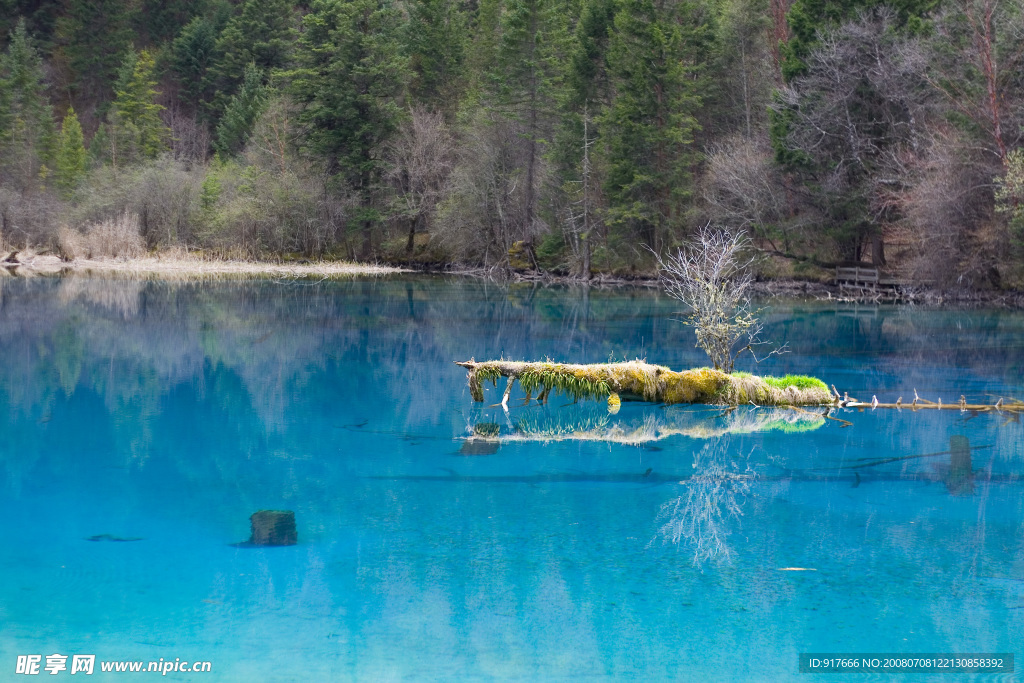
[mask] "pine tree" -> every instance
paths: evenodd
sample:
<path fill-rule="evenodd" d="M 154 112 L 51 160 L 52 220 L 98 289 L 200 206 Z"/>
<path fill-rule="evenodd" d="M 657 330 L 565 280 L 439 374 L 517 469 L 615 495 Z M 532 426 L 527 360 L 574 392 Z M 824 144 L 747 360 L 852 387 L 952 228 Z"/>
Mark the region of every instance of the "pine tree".
<path fill-rule="evenodd" d="M 883 4 L 875 0 L 796 0 L 786 16 L 793 36 L 783 45 L 783 75 L 787 82 L 806 72 L 806 60 L 818 42 L 818 37 L 822 32 L 836 27 L 845 20 L 854 18 L 859 11 Z M 926 15 L 939 4 L 939 0 L 892 0 L 886 3 L 897 12 L 900 27 L 914 32 L 921 30 Z"/>
<path fill-rule="evenodd" d="M 561 193 L 573 239 L 580 253 L 582 273 L 589 278 L 589 260 L 594 228 L 599 222 L 599 205 L 596 199 L 600 185 L 600 159 L 595 157 L 599 149 L 600 130 L 595 116 L 611 104 L 612 90 L 607 67 L 607 57 L 616 8 L 615 0 L 588 0 L 582 8 L 569 53 L 564 89 L 561 96 L 558 123 L 551 156 L 561 180 Z"/>
<path fill-rule="evenodd" d="M 148 44 L 159 44 L 173 39 L 178 32 L 196 16 L 202 14 L 207 3 L 203 0 L 140 0 L 140 10 L 137 17 L 137 22 L 141 35 L 145 36 Z"/>
<path fill-rule="evenodd" d="M 20 21 L 24 21 L 28 32 L 34 39 L 41 52 L 47 54 L 50 50 L 56 23 L 63 10 L 64 0 L 0 0 L 0 47 L 6 47 L 8 37 L 15 29 Z"/>
<path fill-rule="evenodd" d="M 70 196 L 85 175 L 87 163 L 87 157 L 82 130 L 76 114 L 72 106 L 63 119 L 55 161 L 55 180 L 58 187 L 66 196 Z"/>
<path fill-rule="evenodd" d="M 88 165 L 92 167 L 98 167 L 110 160 L 110 153 L 111 145 L 109 123 L 105 123 L 98 126 L 97 130 L 90 139 L 87 149 Z"/>
<path fill-rule="evenodd" d="M 146 50 L 136 53 L 132 50 L 126 55 L 119 71 L 115 89 L 115 98 L 109 124 L 112 131 L 111 137 L 122 147 L 121 158 L 128 162 L 138 157 L 153 158 L 166 149 L 170 132 L 160 118 L 160 113 L 164 108 L 155 102 L 157 97 L 154 59 Z"/>
<path fill-rule="evenodd" d="M 244 81 L 238 92 L 231 98 L 216 130 L 215 150 L 225 159 L 241 151 L 248 139 L 254 124 L 264 110 L 268 99 L 268 89 L 263 84 L 263 74 L 253 63 L 246 68 Z"/>
<path fill-rule="evenodd" d="M 373 229 L 381 217 L 373 199 L 380 183 L 384 145 L 394 133 L 404 113 L 397 100 L 408 77 L 407 61 L 401 54 L 397 40 L 399 26 L 397 13 L 387 0 L 316 0 L 305 20 L 305 31 L 299 42 L 296 54 L 297 68 L 287 74 L 291 95 L 304 107 L 299 121 L 307 127 L 306 143 L 310 151 L 324 159 L 329 173 L 342 179 L 360 198 L 361 210 L 356 218 L 363 235 L 361 257 L 370 257 Z"/>
<path fill-rule="evenodd" d="M 682 219 L 683 201 L 690 193 L 690 169 L 695 160 L 692 137 L 699 126 L 695 114 L 701 105 L 699 74 L 701 63 L 701 36 L 705 27 L 688 25 L 687 14 L 692 14 L 692 8 L 684 4 L 661 10 L 650 0 L 619 0 L 608 57 L 608 68 L 615 94 L 612 102 L 599 119 L 608 162 L 605 190 L 609 199 L 611 218 L 617 225 L 630 228 L 649 246 L 657 250 L 669 229 L 678 226 Z"/>
<path fill-rule="evenodd" d="M 573 50 L 571 54 L 567 80 L 568 106 L 575 111 L 581 111 L 589 103 L 589 109 L 593 110 L 609 103 L 611 92 L 607 63 L 610 36 L 613 30 L 616 5 L 615 0 L 590 0 L 584 5 L 579 21 L 576 26 Z"/>
<path fill-rule="evenodd" d="M 558 103 L 557 95 L 564 77 L 569 34 L 567 21 L 569 14 L 565 5 L 557 0 L 507 0 L 500 27 L 501 37 L 491 81 L 490 105 L 503 115 L 518 122 L 521 133 L 522 149 L 521 158 L 523 178 L 523 207 L 519 232 L 536 267 L 532 238 L 536 233 L 539 209 L 539 179 L 540 165 L 547 150 L 545 141 L 551 139 Z"/>
<path fill-rule="evenodd" d="M 196 17 L 183 28 L 172 44 L 171 64 L 180 84 L 180 96 L 182 100 L 196 107 L 203 101 L 213 95 L 208 71 L 215 62 L 216 54 L 215 50 L 217 31 L 212 21 L 205 17 Z"/>
<path fill-rule="evenodd" d="M 61 53 L 70 70 L 73 87 L 78 96 L 109 101 L 109 90 L 125 52 L 130 49 L 133 37 L 132 26 L 134 5 L 120 0 L 68 0 L 66 11 L 57 22 L 57 41 Z"/>
<path fill-rule="evenodd" d="M 231 7 L 225 3 L 215 3 L 208 14 L 194 18 L 182 28 L 172 43 L 170 61 L 172 69 L 177 76 L 180 84 L 180 98 L 197 109 L 203 104 L 211 104 L 215 92 L 214 75 L 213 70 L 220 58 L 217 46 L 217 40 L 230 18 Z"/>
<path fill-rule="evenodd" d="M 297 34 L 295 27 L 294 3 L 290 0 L 244 0 L 240 13 L 230 19 L 216 42 L 217 61 L 211 70 L 211 77 L 216 90 L 213 105 L 215 111 L 220 114 L 244 79 L 246 66 L 253 64 L 268 76 L 276 70 L 286 67 L 290 58 L 290 53 Z"/>
<path fill-rule="evenodd" d="M 412 75 L 409 86 L 410 94 L 418 101 L 436 108 L 451 110 L 458 101 L 457 95 L 463 86 L 465 54 L 466 17 L 455 0 L 412 0 L 408 7 L 409 19 L 404 29 L 403 45 L 408 56 Z"/>
<path fill-rule="evenodd" d="M 23 19 L 12 32 L 7 50 L 0 58 L 0 174 L 23 191 L 35 185 L 46 173 L 46 167 L 50 162 L 55 141 L 52 110 L 45 91 L 43 64 L 27 33 Z"/>

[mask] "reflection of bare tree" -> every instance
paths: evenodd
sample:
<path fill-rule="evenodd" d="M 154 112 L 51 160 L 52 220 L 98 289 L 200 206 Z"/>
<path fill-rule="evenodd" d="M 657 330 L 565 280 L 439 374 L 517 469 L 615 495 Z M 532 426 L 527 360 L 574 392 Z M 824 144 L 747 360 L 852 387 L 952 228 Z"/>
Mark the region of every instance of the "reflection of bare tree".
<path fill-rule="evenodd" d="M 680 484 L 686 488 L 686 493 L 662 505 L 656 521 L 664 521 L 657 531 L 664 543 L 672 542 L 678 546 L 684 542 L 693 552 L 693 565 L 700 567 L 704 562 L 717 558 L 728 559 L 732 553 L 727 543 L 733 521 L 742 516 L 741 501 L 749 493 L 751 481 L 757 476 L 746 463 L 742 471 L 735 461 L 729 462 L 725 439 L 714 439 L 695 454 L 693 476 Z"/>
<path fill-rule="evenodd" d="M 77 300 L 101 307 L 126 319 L 134 318 L 139 313 L 139 297 L 144 285 L 143 281 L 126 279 L 110 280 L 84 276 L 72 275 L 62 278 L 58 296 L 61 303 L 67 305 Z"/>

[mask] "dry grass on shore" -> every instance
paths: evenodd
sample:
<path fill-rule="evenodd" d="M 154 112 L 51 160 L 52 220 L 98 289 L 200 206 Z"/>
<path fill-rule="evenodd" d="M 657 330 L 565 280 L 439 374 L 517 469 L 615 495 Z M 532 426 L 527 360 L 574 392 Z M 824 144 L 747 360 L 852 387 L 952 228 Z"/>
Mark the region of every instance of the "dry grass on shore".
<path fill-rule="evenodd" d="M 259 277 L 305 279 L 333 279 L 364 275 L 385 275 L 404 271 L 393 267 L 337 261 L 326 261 L 303 263 L 279 263 L 221 259 L 198 255 L 182 250 L 174 250 L 132 258 L 78 258 L 66 261 L 54 255 L 40 255 L 23 252 L 18 255 L 19 264 L 14 274 L 27 275 L 49 275 L 71 273 L 123 276 L 144 279 L 175 280 L 238 279 Z"/>

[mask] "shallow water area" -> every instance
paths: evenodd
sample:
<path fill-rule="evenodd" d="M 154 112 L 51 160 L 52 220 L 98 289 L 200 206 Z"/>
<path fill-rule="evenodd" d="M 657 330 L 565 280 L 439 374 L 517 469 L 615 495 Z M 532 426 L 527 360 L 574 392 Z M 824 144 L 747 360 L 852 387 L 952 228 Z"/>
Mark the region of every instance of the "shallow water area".
<path fill-rule="evenodd" d="M 1024 430 L 1013 414 L 841 409 L 830 419 L 762 408 L 626 404 L 613 416 L 598 402 L 572 405 L 563 397 L 525 407 L 516 388 L 507 414 L 500 406 L 502 383 L 474 405 L 458 360 L 504 358 L 601 362 L 639 357 L 677 369 L 705 364 L 675 302 L 651 291 L 553 288 L 410 276 L 332 282 L 267 280 L 196 283 L 76 277 L 0 279 L 0 679 L 12 674 L 20 654 L 95 654 L 101 680 L 100 661 L 210 661 L 210 674 L 169 672 L 169 680 L 459 680 L 605 678 L 648 680 L 803 680 L 827 678 L 798 672 L 799 653 L 1013 653 L 1024 659 Z M 766 337 L 789 342 L 790 352 L 743 371 L 812 374 L 862 400 L 924 399 L 976 403 L 1024 397 L 1024 313 L 775 303 L 766 315 Z M 286 547 L 238 547 L 250 537 L 249 515 L 264 508 L 295 511 L 299 544 Z M 1004 680 L 1013 676 L 957 674 L 956 680 Z"/>

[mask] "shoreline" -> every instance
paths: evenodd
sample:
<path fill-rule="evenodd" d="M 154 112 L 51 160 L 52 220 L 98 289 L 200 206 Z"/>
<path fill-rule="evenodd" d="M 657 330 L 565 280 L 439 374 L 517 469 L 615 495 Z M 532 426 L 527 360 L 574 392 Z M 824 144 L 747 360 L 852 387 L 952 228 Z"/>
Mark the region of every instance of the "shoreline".
<path fill-rule="evenodd" d="M 167 280 L 195 280 L 237 278 L 279 278 L 306 279 L 319 277 L 324 280 L 365 275 L 384 275 L 413 272 L 402 268 L 372 264 L 363 264 L 340 261 L 319 261 L 284 263 L 208 258 L 195 256 L 182 252 L 175 252 L 130 259 L 79 259 L 65 261 L 54 255 L 26 255 L 15 263 L 3 262 L 0 275 L 29 276 L 56 276 L 72 274 L 123 276 Z"/>
<path fill-rule="evenodd" d="M 132 277 L 173 281 L 260 278 L 332 280 L 368 275 L 375 276 L 399 274 L 443 275 L 484 279 L 520 284 L 587 286 L 600 289 L 625 287 L 658 288 L 658 279 L 645 275 L 628 278 L 598 274 L 588 281 L 578 277 L 553 274 L 513 271 L 511 278 L 496 277 L 500 270 L 451 266 L 439 268 L 408 268 L 389 265 L 356 263 L 343 261 L 279 262 L 211 258 L 186 252 L 172 251 L 131 259 L 77 259 L 67 262 L 52 254 L 15 253 L 0 263 L 0 276 L 59 276 L 73 274 Z M 906 286 L 898 289 L 895 297 L 883 297 L 879 292 L 842 290 L 837 284 L 806 280 L 779 279 L 755 281 L 752 290 L 759 297 L 871 305 L 889 304 L 934 307 L 968 307 L 991 306 L 1024 310 L 1024 291 L 960 290 L 945 291 L 921 287 Z"/>
<path fill-rule="evenodd" d="M 780 278 L 768 280 L 755 280 L 751 288 L 756 297 L 866 305 L 894 305 L 936 307 L 961 307 L 968 308 L 990 306 L 1024 310 L 1024 291 L 958 290 L 943 290 L 908 285 L 898 288 L 896 297 L 884 297 L 882 292 L 844 290 L 837 284 L 818 281 Z M 658 288 L 658 278 L 642 275 L 630 278 L 601 275 L 594 275 L 589 282 L 579 277 L 514 271 L 508 281 L 517 284 L 530 284 L 574 286 L 588 285 L 593 288 L 635 287 L 642 288 Z M 405 271 L 495 279 L 491 271 L 480 269 L 462 269 L 452 268 L 441 270 L 417 270 Z"/>

